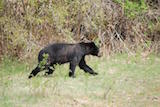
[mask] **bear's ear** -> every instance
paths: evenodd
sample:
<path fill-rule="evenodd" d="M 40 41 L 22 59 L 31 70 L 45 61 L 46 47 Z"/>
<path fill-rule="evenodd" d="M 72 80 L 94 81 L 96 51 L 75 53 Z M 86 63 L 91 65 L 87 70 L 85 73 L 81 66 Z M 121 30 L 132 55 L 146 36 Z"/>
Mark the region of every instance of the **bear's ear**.
<path fill-rule="evenodd" d="M 95 43 L 91 41 L 91 42 L 88 43 L 92 46 L 95 46 Z"/>
<path fill-rule="evenodd" d="M 79 42 L 79 44 L 85 44 L 85 42 L 81 41 L 83 42 Z"/>
<path fill-rule="evenodd" d="M 92 41 L 89 43 L 94 44 L 96 44 Z"/>

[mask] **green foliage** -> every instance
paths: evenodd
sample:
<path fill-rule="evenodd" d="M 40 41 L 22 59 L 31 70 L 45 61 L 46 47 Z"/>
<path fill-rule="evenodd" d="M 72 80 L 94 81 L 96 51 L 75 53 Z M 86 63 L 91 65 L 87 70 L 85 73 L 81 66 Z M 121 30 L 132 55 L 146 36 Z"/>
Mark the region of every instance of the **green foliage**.
<path fill-rule="evenodd" d="M 0 14 L 3 10 L 4 4 L 4 0 L 0 0 Z"/>
<path fill-rule="evenodd" d="M 3 52 L 0 53 L 7 54 L 12 54 L 9 56 L 15 56 L 20 58 L 22 56 L 29 57 L 33 56 L 29 54 L 36 54 L 32 51 L 32 47 L 36 47 L 40 50 L 40 47 L 52 42 L 79 42 L 81 38 L 85 37 L 86 38 L 93 41 L 94 40 L 97 45 L 101 45 L 102 41 L 105 46 L 103 47 L 108 49 L 109 47 L 109 51 L 105 51 L 106 49 L 103 50 L 106 52 L 111 52 L 110 50 L 120 50 L 117 48 L 124 48 L 124 50 L 128 47 L 133 47 L 129 46 L 124 47 L 122 42 L 118 40 L 112 39 L 112 34 L 114 37 L 116 31 L 123 36 L 127 37 L 126 41 L 127 45 L 131 45 L 130 40 L 138 43 L 133 43 L 134 49 L 141 43 L 142 34 L 145 32 L 146 37 L 148 37 L 148 34 L 154 33 L 154 31 L 159 32 L 159 25 L 154 26 L 155 22 L 151 22 L 147 28 L 144 22 L 138 20 L 142 19 L 150 9 L 146 4 L 145 0 L 114 0 L 114 2 L 111 1 L 109 2 L 105 0 L 43 0 L 24 0 L 24 8 L 21 0 L 10 0 L 6 1 L 2 0 L 0 2 L 0 11 L 4 10 L 0 18 L 0 47 L 3 47 Z M 135 37 L 133 28 L 137 28 L 137 32 Z M 144 20 L 150 20 L 154 19 L 151 13 L 151 19 L 144 18 Z M 159 19 L 158 14 L 155 19 Z M 81 30 L 81 25 L 84 27 Z M 97 34 L 102 35 L 98 37 Z M 131 20 L 133 19 L 139 19 L 137 20 Z M 136 24 L 130 24 L 134 22 Z M 117 42 L 119 46 L 116 46 Z"/>
<path fill-rule="evenodd" d="M 40 61 L 39 66 L 41 69 L 44 69 L 45 67 L 46 64 L 47 66 L 48 60 L 49 55 L 44 53 L 43 55 L 43 59 L 44 60 Z"/>
<path fill-rule="evenodd" d="M 22 25 L 16 22 L 13 18 L 8 18 L 10 17 L 2 16 L 4 17 L 0 17 L 0 23 L 3 27 L 0 28 L 4 30 L 0 33 L 4 34 L 0 36 L 4 39 L 2 40 L 4 44 L 3 45 L 6 49 L 7 47 L 7 51 L 6 54 L 8 54 L 10 56 L 19 56 L 17 55 L 16 54 L 23 50 L 26 46 L 28 41 L 27 42 L 28 32 L 26 29 L 23 29 Z"/>
<path fill-rule="evenodd" d="M 148 24 L 148 29 L 152 32 L 153 32 L 154 24 L 151 20 Z"/>
<path fill-rule="evenodd" d="M 135 18 L 138 16 L 136 15 L 140 15 L 145 12 L 146 12 L 146 11 L 148 8 L 146 2 L 145 4 L 145 0 L 141 0 L 137 2 L 128 0 L 124 0 L 126 1 L 124 2 L 121 0 L 114 0 L 117 2 L 121 4 L 121 5 L 124 9 L 124 11 L 125 15 L 126 15 L 130 18 Z"/>

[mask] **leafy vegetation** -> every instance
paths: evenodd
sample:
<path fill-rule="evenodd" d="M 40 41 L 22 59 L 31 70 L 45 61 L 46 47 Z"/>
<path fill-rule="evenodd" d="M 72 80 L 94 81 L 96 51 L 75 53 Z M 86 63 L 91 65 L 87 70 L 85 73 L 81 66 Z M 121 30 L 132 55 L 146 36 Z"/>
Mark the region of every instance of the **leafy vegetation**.
<path fill-rule="evenodd" d="M 124 13 L 130 18 L 135 18 L 138 16 L 136 15 L 141 15 L 142 13 L 147 12 L 147 8 L 148 9 L 146 2 L 145 4 L 145 0 L 134 1 L 126 0 L 125 1 L 124 3 L 123 0 L 114 0 L 117 2 L 121 4 L 122 8 L 124 8 L 125 13 L 124 11 Z"/>
<path fill-rule="evenodd" d="M 42 70 L 43 69 L 45 68 L 45 65 L 47 65 L 47 62 L 49 55 L 47 54 L 43 54 L 43 59 L 44 60 L 40 61 L 39 66 Z"/>
<path fill-rule="evenodd" d="M 88 0 L 78 1 L 80 0 L 64 0 L 60 1 L 52 0 L 53 1 L 45 0 L 16 0 L 12 1 L 8 0 L 1 0 L 0 5 L 1 16 L 0 17 L 0 55 L 8 55 L 13 57 L 17 57 L 23 60 L 34 56 L 36 51 L 46 44 L 56 42 L 76 42 L 90 40 L 94 41 L 100 46 L 102 51 L 104 55 L 108 55 L 108 54 L 125 52 L 130 53 L 136 53 L 136 52 L 140 45 L 145 51 L 151 51 L 159 52 L 156 47 L 159 46 L 159 33 L 158 26 L 160 22 L 158 17 L 160 17 L 158 3 L 154 6 L 149 3 L 152 1 L 140 0 L 141 1 L 133 0 L 109 0 L 108 2 L 104 0 L 103 1 L 93 0 L 92 1 Z M 146 45 L 146 41 L 148 41 L 152 44 L 150 46 Z"/>

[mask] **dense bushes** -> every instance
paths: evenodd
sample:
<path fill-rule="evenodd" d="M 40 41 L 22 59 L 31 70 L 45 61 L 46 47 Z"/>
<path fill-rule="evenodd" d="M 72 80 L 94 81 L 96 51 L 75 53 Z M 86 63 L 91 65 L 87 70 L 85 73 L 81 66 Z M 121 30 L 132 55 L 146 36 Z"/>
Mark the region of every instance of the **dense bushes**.
<path fill-rule="evenodd" d="M 104 54 L 110 54 L 114 52 L 123 52 L 134 53 L 138 49 L 142 48 L 142 51 L 159 50 L 160 32 L 159 28 L 160 22 L 160 9 L 158 5 L 159 1 L 155 5 L 155 1 L 147 0 L 125 0 L 125 2 L 122 0 L 63 0 L 59 1 L 55 0 L 0 0 L 0 54 L 6 54 L 11 56 L 15 56 L 21 58 L 22 54 L 24 57 L 23 58 L 33 57 L 31 53 L 35 53 L 40 47 L 53 42 L 76 42 L 82 40 L 92 40 L 102 47 L 101 48 Z"/>

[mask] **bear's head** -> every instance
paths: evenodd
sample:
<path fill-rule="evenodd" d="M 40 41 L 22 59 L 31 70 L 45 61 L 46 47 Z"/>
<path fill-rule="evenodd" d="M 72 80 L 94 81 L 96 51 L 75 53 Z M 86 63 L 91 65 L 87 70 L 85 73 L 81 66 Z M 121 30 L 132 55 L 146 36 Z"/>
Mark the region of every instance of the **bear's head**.
<path fill-rule="evenodd" d="M 89 45 L 91 54 L 90 52 L 90 54 L 94 56 L 99 56 L 99 48 L 96 46 L 94 42 L 90 42 Z"/>
<path fill-rule="evenodd" d="M 84 47 L 85 45 L 85 52 L 86 50 L 88 55 L 89 53 L 91 55 L 100 57 L 99 50 L 99 49 L 95 44 L 94 42 L 90 42 L 86 43 L 83 42 L 79 44 L 83 44 Z"/>

